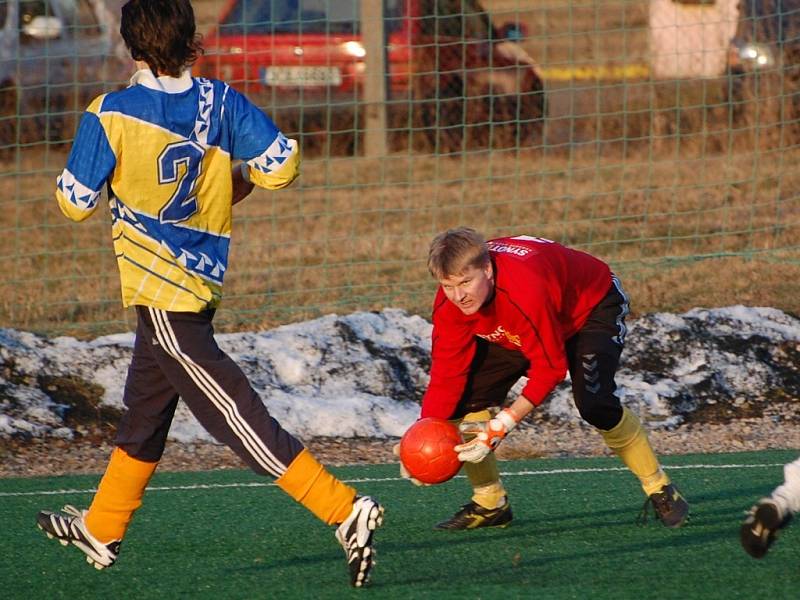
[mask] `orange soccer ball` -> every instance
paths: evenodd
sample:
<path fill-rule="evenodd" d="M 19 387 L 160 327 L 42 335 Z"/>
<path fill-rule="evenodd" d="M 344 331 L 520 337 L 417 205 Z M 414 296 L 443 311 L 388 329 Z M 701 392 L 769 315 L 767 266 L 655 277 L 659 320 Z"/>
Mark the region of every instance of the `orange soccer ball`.
<path fill-rule="evenodd" d="M 454 477 L 459 470 L 462 464 L 453 448 L 462 442 L 458 429 L 453 423 L 441 418 L 427 417 L 417 421 L 405 432 L 400 442 L 399 455 L 403 465 L 412 477 L 424 483 L 431 484 L 441 483 Z"/>

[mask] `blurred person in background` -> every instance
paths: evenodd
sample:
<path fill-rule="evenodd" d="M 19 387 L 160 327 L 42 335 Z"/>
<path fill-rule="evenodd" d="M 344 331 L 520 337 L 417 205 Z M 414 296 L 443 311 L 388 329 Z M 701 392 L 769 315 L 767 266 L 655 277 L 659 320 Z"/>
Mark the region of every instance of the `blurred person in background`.
<path fill-rule="evenodd" d="M 327 525 L 336 525 L 335 536 L 345 550 L 351 585 L 359 587 L 367 583 L 373 563 L 373 533 L 383 520 L 383 506 L 337 479 L 295 438 L 272 417 L 240 368 L 216 345 L 212 320 L 222 297 L 223 276 L 227 270 L 233 207 L 257 186 L 274 191 L 290 185 L 299 174 L 300 155 L 296 142 L 286 138 L 263 112 L 224 82 L 192 77 L 189 69 L 201 51 L 190 0 L 131 0 L 122 7 L 120 33 L 138 69 L 126 89 L 96 97 L 83 115 L 66 166 L 57 181 L 56 199 L 64 215 L 75 221 L 83 221 L 96 211 L 103 187 L 108 188 L 114 246 L 120 273 L 123 305 L 135 307 L 138 320 L 134 349 L 122 400 L 127 408 L 120 421 L 111 458 L 88 510 L 67 506 L 63 512 L 40 511 L 36 524 L 50 537 L 79 548 L 98 570 L 114 565 L 133 513 L 141 506 L 145 488 L 159 463 L 179 397 L 215 439 L 227 445 L 256 473 L 274 478 L 276 485 Z"/>
<path fill-rule="evenodd" d="M 763 558 L 777 538 L 780 531 L 789 525 L 796 513 L 800 512 L 800 457 L 794 461 L 784 466 L 784 482 L 773 490 L 769 496 L 762 498 L 751 507 L 745 520 L 740 527 L 740 540 L 745 551 L 755 558 Z"/>
<path fill-rule="evenodd" d="M 649 503 L 665 527 L 676 528 L 686 523 L 690 506 L 660 466 L 637 415 L 622 406 L 616 393 L 615 377 L 626 334 L 625 317 L 629 311 L 628 299 L 620 283 L 605 263 L 590 255 L 542 238 L 522 236 L 486 240 L 473 229 L 462 227 L 441 232 L 431 243 L 427 266 L 439 285 L 433 307 L 432 358 L 430 381 L 422 401 L 421 418 L 436 417 L 457 421 L 465 441 L 456 448 L 473 491 L 472 500 L 448 519 L 436 525 L 436 529 L 453 530 L 508 526 L 512 519 L 511 507 L 500 477 L 494 449 L 570 373 L 574 400 L 582 418 L 597 429 L 608 447 L 616 453 L 639 480 L 647 498 L 641 516 L 645 521 Z M 513 385 L 525 375 L 528 379 L 519 397 L 493 416 L 490 410 L 503 406 Z"/>
<path fill-rule="evenodd" d="M 128 0 L 89 0 L 91 4 L 95 7 L 96 12 L 103 25 L 111 33 L 112 43 L 112 51 L 116 59 L 123 65 L 130 65 L 130 69 L 135 69 L 135 64 L 128 51 L 124 41 L 119 31 L 119 17 L 122 7 Z"/>

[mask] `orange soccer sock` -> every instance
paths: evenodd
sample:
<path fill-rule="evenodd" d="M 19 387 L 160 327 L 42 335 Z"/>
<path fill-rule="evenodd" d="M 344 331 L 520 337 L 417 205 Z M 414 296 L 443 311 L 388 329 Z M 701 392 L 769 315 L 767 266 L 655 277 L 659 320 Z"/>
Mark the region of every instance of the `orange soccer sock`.
<path fill-rule="evenodd" d="M 102 543 L 107 543 L 113 540 L 121 540 L 124 536 L 133 514 L 141 505 L 144 491 L 158 463 L 141 461 L 130 456 L 118 446 L 112 453 L 109 463 L 85 519 L 85 523 L 90 533 Z"/>
<path fill-rule="evenodd" d="M 303 449 L 292 462 L 285 473 L 274 483 L 295 500 L 304 506 L 318 518 L 327 524 L 337 524 L 343 522 L 350 514 L 356 494 L 356 490 L 338 480 L 319 463 L 307 449 Z"/>

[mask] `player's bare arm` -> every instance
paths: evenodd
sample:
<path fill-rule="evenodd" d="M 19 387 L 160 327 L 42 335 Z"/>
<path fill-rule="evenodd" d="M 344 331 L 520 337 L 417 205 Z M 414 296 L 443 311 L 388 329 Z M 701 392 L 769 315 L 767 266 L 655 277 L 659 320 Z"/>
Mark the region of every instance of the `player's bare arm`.
<path fill-rule="evenodd" d="M 253 190 L 255 185 L 250 181 L 248 167 L 246 163 L 242 163 L 232 168 L 232 205 L 235 205 L 247 197 Z"/>

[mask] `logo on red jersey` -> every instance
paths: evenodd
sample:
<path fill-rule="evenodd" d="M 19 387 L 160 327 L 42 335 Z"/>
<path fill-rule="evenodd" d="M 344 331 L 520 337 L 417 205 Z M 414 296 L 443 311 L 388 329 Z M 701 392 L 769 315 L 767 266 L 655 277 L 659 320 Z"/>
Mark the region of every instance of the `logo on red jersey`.
<path fill-rule="evenodd" d="M 493 332 L 485 335 L 480 334 L 476 334 L 477 336 L 482 338 L 491 343 L 495 343 L 500 342 L 504 338 L 510 343 L 518 347 L 521 347 L 521 337 L 506 331 L 502 325 L 499 325 Z"/>
<path fill-rule="evenodd" d="M 536 252 L 536 248 L 505 242 L 500 242 L 496 240 L 489 240 L 487 244 L 488 249 L 495 252 L 512 254 L 517 256 L 524 257 L 532 253 Z M 545 238 L 521 235 L 509 239 L 513 240 L 517 240 L 537 243 L 540 244 L 551 244 L 555 242 Z"/>
<path fill-rule="evenodd" d="M 532 249 L 524 246 L 493 242 L 488 242 L 487 245 L 489 250 L 495 252 L 513 254 L 521 257 L 525 257 L 533 251 Z"/>

